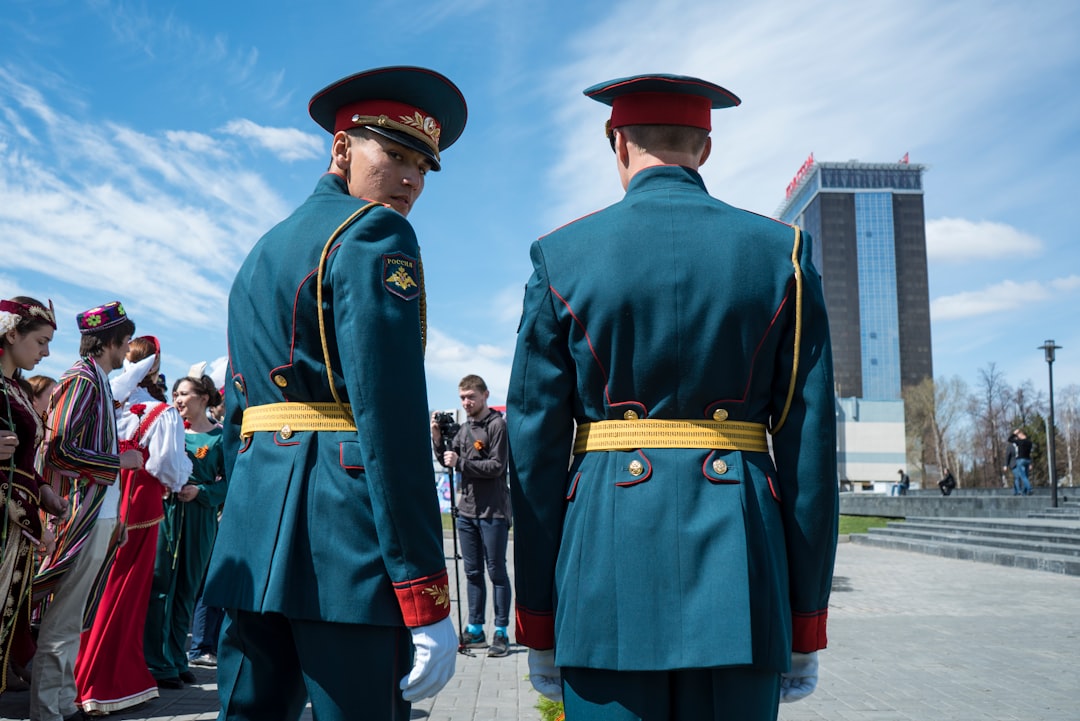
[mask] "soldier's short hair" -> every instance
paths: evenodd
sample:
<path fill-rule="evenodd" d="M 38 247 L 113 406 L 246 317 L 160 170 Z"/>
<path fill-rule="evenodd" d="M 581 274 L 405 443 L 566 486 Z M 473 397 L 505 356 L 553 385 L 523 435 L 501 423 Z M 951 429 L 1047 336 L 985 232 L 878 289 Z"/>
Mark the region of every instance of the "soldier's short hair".
<path fill-rule="evenodd" d="M 617 129 L 626 135 L 627 140 L 647 152 L 687 152 L 696 154 L 702 152 L 710 132 L 701 128 L 678 125 L 627 125 Z"/>

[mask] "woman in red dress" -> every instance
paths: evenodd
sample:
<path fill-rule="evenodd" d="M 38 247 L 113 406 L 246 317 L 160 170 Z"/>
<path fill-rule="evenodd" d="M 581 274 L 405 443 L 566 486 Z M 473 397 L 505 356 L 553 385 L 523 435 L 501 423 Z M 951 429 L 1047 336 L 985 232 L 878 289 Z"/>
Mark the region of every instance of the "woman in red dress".
<path fill-rule="evenodd" d="M 34 468 L 34 456 L 43 436 L 43 423 L 26 388 L 21 372 L 31 370 L 47 355 L 56 326 L 52 309 L 31 298 L 20 296 L 9 300 L 0 300 L 0 366 L 2 373 L 0 384 L 0 430 L 15 434 L 18 442 L 13 454 L 0 457 L 0 565 L 0 692 L 24 679 L 10 677 L 9 662 L 14 660 L 17 669 L 27 662 L 34 647 L 29 635 L 28 601 L 34 572 L 35 550 L 51 550 L 54 540 L 48 528 L 43 524 L 39 508 L 58 516 L 66 512 L 67 504 L 46 484 Z"/>
<path fill-rule="evenodd" d="M 163 516 L 163 494 L 181 488 L 191 472 L 191 463 L 186 454 L 183 421 L 156 383 L 161 356 L 157 340 L 148 336 L 132 340 L 122 374 L 110 382 L 115 402 L 123 404 L 117 411 L 117 428 L 121 452 L 134 448 L 142 450 L 145 466 L 139 471 L 121 471 L 122 502 L 114 558 L 106 560 L 88 606 L 88 621 L 93 623 L 82 635 L 75 671 L 79 705 L 85 712 L 97 715 L 115 712 L 158 697 L 157 683 L 147 669 L 143 648 L 143 634 L 153 572 L 159 524 Z"/>

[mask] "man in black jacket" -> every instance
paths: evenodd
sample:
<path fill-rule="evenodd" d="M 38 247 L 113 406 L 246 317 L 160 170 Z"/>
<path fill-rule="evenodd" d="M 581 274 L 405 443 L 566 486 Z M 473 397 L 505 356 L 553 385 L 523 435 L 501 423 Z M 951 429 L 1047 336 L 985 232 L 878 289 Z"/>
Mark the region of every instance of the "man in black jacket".
<path fill-rule="evenodd" d="M 489 392 L 483 378 L 469 374 L 459 382 L 459 396 L 467 417 L 441 459 L 446 468 L 460 472 L 457 527 L 468 588 L 469 622 L 461 637 L 466 647 L 479 648 L 488 646 L 483 628 L 486 603 L 486 586 L 483 566 L 485 561 L 492 582 L 495 628 L 488 656 L 506 656 L 509 648 L 508 630 L 511 599 L 511 587 L 507 571 L 506 556 L 511 515 L 507 474 L 508 452 L 505 420 L 501 414 L 487 406 Z M 436 449 L 441 445 L 442 433 L 433 415 L 431 426 L 432 436 Z"/>
<path fill-rule="evenodd" d="M 1029 478 L 1029 470 L 1031 463 L 1032 442 L 1023 430 L 1015 428 L 1007 439 L 1010 445 L 1003 470 L 1011 470 L 1014 477 L 1014 495 L 1031 495 L 1032 489 Z"/>

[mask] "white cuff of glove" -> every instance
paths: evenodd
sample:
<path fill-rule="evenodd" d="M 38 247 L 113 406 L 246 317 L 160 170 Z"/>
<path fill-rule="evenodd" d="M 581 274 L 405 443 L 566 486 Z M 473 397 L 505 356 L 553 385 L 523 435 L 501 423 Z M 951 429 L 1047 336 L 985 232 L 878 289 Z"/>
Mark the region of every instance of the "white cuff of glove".
<path fill-rule="evenodd" d="M 561 674 L 555 663 L 555 649 L 543 650 L 530 649 L 528 657 L 530 680 L 535 690 L 552 701 L 561 702 L 563 698 L 561 680 Z"/>
<path fill-rule="evenodd" d="M 814 652 L 806 654 L 793 652 L 791 662 L 791 671 L 781 674 L 780 703 L 787 703 L 801 700 L 812 694 L 816 688 L 818 677 L 818 653 Z"/>
<path fill-rule="evenodd" d="M 452 621 L 447 617 L 433 624 L 410 629 L 414 648 L 414 664 L 409 674 L 401 679 L 399 686 L 402 691 L 402 697 L 410 703 L 434 696 L 444 687 L 454 674 L 458 644 L 457 636 Z"/>

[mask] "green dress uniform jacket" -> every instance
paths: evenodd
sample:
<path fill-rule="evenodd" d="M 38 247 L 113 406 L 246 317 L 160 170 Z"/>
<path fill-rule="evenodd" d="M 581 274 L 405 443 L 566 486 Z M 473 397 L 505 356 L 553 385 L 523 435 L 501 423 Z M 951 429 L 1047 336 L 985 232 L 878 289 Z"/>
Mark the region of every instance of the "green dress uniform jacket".
<path fill-rule="evenodd" d="M 555 647 L 557 666 L 644 671 L 748 665 L 785 672 L 792 651 L 809 652 L 823 648 L 837 532 L 838 495 L 831 353 L 820 278 L 811 263 L 810 239 L 790 226 L 730 206 L 709 196 L 698 173 L 685 167 L 659 166 L 636 173 L 622 202 L 574 222 L 535 242 L 508 396 L 517 602 L 517 642 L 538 649 Z M 730 420 L 775 426 L 771 453 L 734 450 L 637 448 L 572 454 L 576 423 L 633 419 Z"/>
<path fill-rule="evenodd" d="M 432 466 L 421 332 L 419 251 L 415 233 L 402 215 L 379 204 L 343 230 L 328 252 L 324 282 L 325 332 L 335 386 L 342 401 L 351 405 L 356 431 L 265 430 L 240 438 L 244 409 L 281 402 L 333 403 L 320 333 L 316 283 L 320 255 L 328 239 L 349 216 L 367 203 L 350 196 L 341 177 L 326 173 L 303 205 L 267 233 L 253 248 L 235 278 L 229 301 L 229 369 L 224 443 L 229 491 L 205 587 L 206 604 L 244 611 L 280 613 L 289 618 L 387 626 L 423 626 L 448 616 L 449 602 L 441 526 Z"/>

